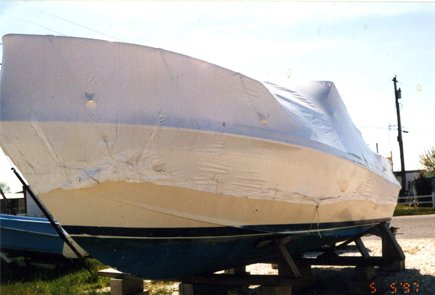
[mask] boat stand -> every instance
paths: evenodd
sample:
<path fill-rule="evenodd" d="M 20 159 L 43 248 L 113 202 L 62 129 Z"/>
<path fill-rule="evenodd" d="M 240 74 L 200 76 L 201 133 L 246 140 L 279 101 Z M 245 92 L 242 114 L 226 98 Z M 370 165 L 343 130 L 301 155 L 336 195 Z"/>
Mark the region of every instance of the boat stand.
<path fill-rule="evenodd" d="M 376 278 L 377 272 L 398 272 L 405 269 L 405 256 L 393 233 L 387 223 L 381 223 L 360 236 L 350 239 L 339 244 L 335 244 L 316 252 L 318 254 L 313 257 L 312 253 L 304 253 L 296 258 L 287 251 L 286 244 L 291 241 L 291 236 L 273 241 L 276 247 L 278 260 L 266 262 L 276 265 L 278 269 L 278 275 L 252 275 L 246 272 L 244 267 L 228 270 L 220 274 L 211 274 L 192 277 L 184 279 L 179 288 L 180 295 L 196 295 L 207 294 L 220 295 L 235 294 L 234 291 L 251 286 L 259 286 L 254 293 L 260 295 L 297 294 L 304 294 L 303 289 L 315 283 L 312 274 L 312 266 L 344 266 L 355 267 L 354 277 L 349 283 L 349 289 L 352 294 L 363 295 L 372 293 L 371 285 L 376 279 L 377 286 L 381 285 Z M 374 235 L 381 238 L 382 246 L 382 256 L 374 257 L 370 255 L 361 238 L 367 235 Z M 355 244 L 360 256 L 340 256 L 340 253 L 349 250 L 351 242 Z M 302 293 L 298 293 L 300 289 Z"/>
<path fill-rule="evenodd" d="M 265 242 L 273 243 L 276 250 L 277 260 L 270 261 L 265 263 L 271 263 L 273 267 L 278 269 L 278 275 L 252 275 L 247 272 L 245 266 L 234 269 L 227 270 L 220 274 L 213 274 L 190 277 L 183 280 L 179 287 L 179 295 L 187 295 L 211 294 L 213 295 L 234 294 L 250 286 L 258 286 L 255 294 L 262 295 L 271 295 L 280 294 L 293 295 L 293 289 L 305 288 L 313 283 L 313 279 L 310 265 L 299 261 L 295 261 L 288 251 L 286 246 L 291 240 L 290 236 Z"/>
<path fill-rule="evenodd" d="M 355 267 L 354 279 L 349 282 L 349 291 L 353 294 L 359 295 L 372 294 L 371 284 L 376 281 L 379 287 L 379 283 L 376 277 L 378 271 L 385 272 L 397 272 L 405 269 L 405 256 L 387 223 L 381 223 L 359 236 L 340 243 L 331 245 L 319 251 L 303 253 L 297 257 L 290 255 L 286 247 L 291 241 L 291 236 L 262 242 L 273 243 L 276 250 L 276 259 L 262 262 L 273 264 L 278 271 L 277 275 L 259 275 L 246 272 L 246 265 L 236 268 L 217 273 L 194 276 L 182 279 L 179 288 L 179 295 L 217 295 L 240 294 L 273 295 L 284 295 L 303 294 L 304 289 L 313 285 L 315 281 L 312 272 L 312 266 L 344 266 Z M 111 278 L 111 295 L 148 294 L 143 291 L 143 280 L 112 269 L 99 271 L 99 275 Z M 374 235 L 381 238 L 382 246 L 382 256 L 375 257 L 370 255 L 361 238 L 367 235 Z M 339 256 L 351 247 L 352 242 L 361 256 Z M 255 291 L 248 287 L 256 286 Z"/>

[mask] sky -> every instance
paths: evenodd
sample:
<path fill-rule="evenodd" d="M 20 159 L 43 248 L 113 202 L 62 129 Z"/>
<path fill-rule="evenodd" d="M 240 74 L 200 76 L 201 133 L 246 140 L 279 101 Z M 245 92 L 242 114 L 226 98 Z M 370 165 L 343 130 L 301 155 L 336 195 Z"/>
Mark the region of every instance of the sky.
<path fill-rule="evenodd" d="M 285 2 L 241 1 L 217 2 L 87 1 L 22 1 L 17 2 L 0 0 L 0 36 L 11 33 L 54 35 L 83 37 L 139 44 L 166 49 L 196 57 L 241 73 L 261 81 L 267 81 L 285 85 L 296 81 L 325 80 L 334 82 L 355 124 L 372 150 L 384 156 L 393 156 L 393 170 L 400 170 L 399 150 L 397 140 L 397 122 L 392 78 L 397 75 L 402 94 L 400 105 L 404 135 L 405 166 L 407 170 L 420 169 L 419 156 L 435 145 L 435 2 Z M 19 189 L 19 185 L 10 171 L 11 163 L 0 152 L 0 181 L 8 182 L 13 191 Z"/>

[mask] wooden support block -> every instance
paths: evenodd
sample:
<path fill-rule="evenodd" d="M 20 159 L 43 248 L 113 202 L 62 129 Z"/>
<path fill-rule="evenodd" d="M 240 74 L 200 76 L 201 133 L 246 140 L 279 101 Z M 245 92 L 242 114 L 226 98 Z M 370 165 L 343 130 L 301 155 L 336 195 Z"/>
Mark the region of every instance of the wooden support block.
<path fill-rule="evenodd" d="M 98 275 L 111 278 L 110 284 L 111 294 L 114 295 L 125 295 L 148 294 L 148 292 L 144 292 L 144 284 L 143 279 L 138 278 L 125 273 L 123 273 L 117 270 L 112 268 L 102 270 L 98 271 Z"/>
<path fill-rule="evenodd" d="M 355 240 L 355 243 L 358 249 L 362 256 L 362 257 L 366 258 L 370 257 L 369 253 L 367 249 L 363 243 L 360 237 Z"/>
<path fill-rule="evenodd" d="M 285 268 L 287 273 L 293 278 L 299 278 L 303 277 L 298 267 L 288 252 L 285 246 L 285 242 L 281 240 L 277 240 L 275 244 L 280 255 L 279 269 L 281 269 L 281 273 L 283 272 L 283 268 Z"/>
<path fill-rule="evenodd" d="M 139 293 L 143 294 L 143 287 L 144 287 L 142 279 L 134 278 L 128 278 L 120 279 L 112 278 L 110 281 L 111 295 L 131 295 Z"/>

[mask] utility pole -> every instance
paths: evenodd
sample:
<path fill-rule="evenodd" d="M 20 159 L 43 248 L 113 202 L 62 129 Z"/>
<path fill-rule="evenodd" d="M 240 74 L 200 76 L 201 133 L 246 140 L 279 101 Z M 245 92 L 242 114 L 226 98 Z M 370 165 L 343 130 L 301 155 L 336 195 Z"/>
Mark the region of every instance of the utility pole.
<path fill-rule="evenodd" d="M 400 196 L 404 196 L 406 189 L 406 178 L 405 171 L 404 152 L 403 148 L 402 131 L 400 112 L 399 100 L 401 97 L 401 88 L 397 89 L 397 84 L 398 80 L 397 80 L 396 76 L 395 76 L 392 81 L 394 82 L 395 100 L 397 117 L 398 127 L 398 135 L 397 139 L 399 144 L 400 153 L 401 169 L 400 176 L 401 174 L 401 183 L 402 187 L 400 191 Z"/>

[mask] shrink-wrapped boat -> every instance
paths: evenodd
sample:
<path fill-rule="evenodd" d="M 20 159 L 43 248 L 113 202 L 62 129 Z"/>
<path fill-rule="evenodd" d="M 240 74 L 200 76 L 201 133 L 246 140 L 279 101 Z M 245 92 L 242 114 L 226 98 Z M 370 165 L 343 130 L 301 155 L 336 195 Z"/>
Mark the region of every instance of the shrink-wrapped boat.
<path fill-rule="evenodd" d="M 286 247 L 290 253 L 299 253 L 359 235 L 377 224 L 391 219 L 400 188 L 387 161 L 369 149 L 348 114 L 334 83 L 325 81 L 285 86 L 260 82 L 238 73 L 194 58 L 161 49 L 122 43 L 79 38 L 25 35 L 5 35 L 3 39 L 3 60 L 0 95 L 0 144 L 50 211 L 71 236 L 91 255 L 120 270 L 150 279 L 174 279 L 271 259 L 276 255 L 271 241 L 278 236 L 292 237 Z"/>

